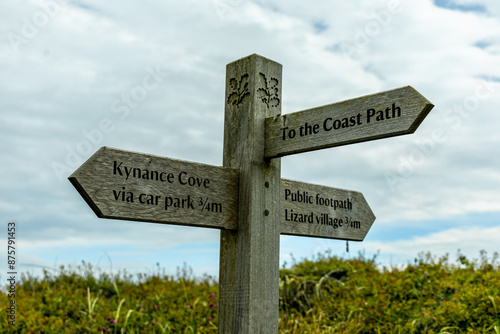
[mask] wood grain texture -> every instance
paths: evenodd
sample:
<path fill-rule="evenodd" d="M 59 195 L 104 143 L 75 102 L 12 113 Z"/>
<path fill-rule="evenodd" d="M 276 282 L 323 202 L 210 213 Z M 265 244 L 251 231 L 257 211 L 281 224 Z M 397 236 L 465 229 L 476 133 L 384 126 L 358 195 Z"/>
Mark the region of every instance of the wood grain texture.
<path fill-rule="evenodd" d="M 184 161 L 151 155 L 115 149 L 103 146 L 77 170 L 68 178 L 99 218 L 106 218 L 224 229 L 237 230 L 237 224 L 239 172 L 232 169 Z"/>
<path fill-rule="evenodd" d="M 223 166 L 240 170 L 238 227 L 238 231 L 221 231 L 219 318 L 219 333 L 230 334 L 261 334 L 278 333 L 279 301 L 279 243 L 280 159 L 264 160 L 264 124 L 265 118 L 279 115 L 281 108 L 281 65 L 255 54 L 226 65 L 226 93 Z"/>
<path fill-rule="evenodd" d="M 363 195 L 359 192 L 282 179 L 281 181 L 280 222 L 281 234 L 359 241 L 363 240 L 374 222 L 375 217 Z"/>
<path fill-rule="evenodd" d="M 271 158 L 343 145 L 413 133 L 433 107 L 430 102 L 411 86 L 404 87 L 310 109 L 280 116 L 279 118 L 272 117 L 266 118 L 265 149 L 265 157 Z"/>

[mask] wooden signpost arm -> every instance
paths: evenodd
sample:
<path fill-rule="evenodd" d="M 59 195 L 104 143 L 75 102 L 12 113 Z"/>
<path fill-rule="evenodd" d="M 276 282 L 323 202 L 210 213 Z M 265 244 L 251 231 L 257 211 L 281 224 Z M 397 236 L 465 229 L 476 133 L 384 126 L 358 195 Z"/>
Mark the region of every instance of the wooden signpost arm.
<path fill-rule="evenodd" d="M 238 334 L 278 333 L 279 291 L 280 179 L 280 159 L 266 160 L 264 156 L 265 143 L 264 138 L 266 117 L 279 116 L 281 108 L 281 88 L 282 66 L 275 62 L 255 54 L 226 65 L 226 80 L 224 147 L 223 166 L 240 170 L 238 225 L 238 231 L 221 230 L 219 320 L 218 325 L 219 333 Z"/>
<path fill-rule="evenodd" d="M 321 149 L 408 134 L 413 133 L 418 127 L 434 105 L 411 86 L 406 86 L 400 88 L 360 97 L 306 110 L 284 115 L 278 118 L 272 116 L 266 120 L 266 143 L 265 156 L 269 158 L 278 157 Z"/>

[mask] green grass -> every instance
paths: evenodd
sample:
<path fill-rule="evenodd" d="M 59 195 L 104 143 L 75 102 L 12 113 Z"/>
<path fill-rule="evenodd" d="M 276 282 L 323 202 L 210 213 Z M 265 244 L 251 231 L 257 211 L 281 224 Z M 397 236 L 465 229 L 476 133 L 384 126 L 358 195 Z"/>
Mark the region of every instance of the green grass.
<path fill-rule="evenodd" d="M 459 254 L 457 262 L 451 264 L 447 256 L 436 258 L 429 254 L 422 254 L 412 263 L 402 268 L 379 268 L 375 258 L 367 258 L 362 254 L 350 259 L 339 258 L 329 253 L 296 263 L 290 268 L 280 270 L 280 333 L 500 333 L 500 272 L 496 254 L 489 260 L 484 251 L 478 260 L 470 260 Z M 54 274 L 45 270 L 43 278 L 24 275 L 16 290 L 17 311 L 15 328 L 8 325 L 6 314 L 8 299 L 5 293 L 0 293 L 0 309 L 3 316 L 0 326 L 0 333 L 217 333 L 218 284 L 209 276 L 196 278 L 188 268 L 181 268 L 174 277 L 159 273 L 131 275 L 124 271 L 112 276 L 93 268 L 90 264 L 83 263 L 76 268 L 62 267 Z"/>

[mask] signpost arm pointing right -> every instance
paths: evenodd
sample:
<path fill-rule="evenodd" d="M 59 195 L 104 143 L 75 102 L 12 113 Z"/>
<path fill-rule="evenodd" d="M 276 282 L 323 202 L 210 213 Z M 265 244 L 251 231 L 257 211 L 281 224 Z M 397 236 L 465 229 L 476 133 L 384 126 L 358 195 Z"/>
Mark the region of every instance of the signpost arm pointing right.
<path fill-rule="evenodd" d="M 360 97 L 285 115 L 275 118 L 270 117 L 266 119 L 266 145 L 265 154 L 266 158 L 271 158 L 361 142 L 413 133 L 431 110 L 435 106 L 410 85 L 400 88 Z"/>

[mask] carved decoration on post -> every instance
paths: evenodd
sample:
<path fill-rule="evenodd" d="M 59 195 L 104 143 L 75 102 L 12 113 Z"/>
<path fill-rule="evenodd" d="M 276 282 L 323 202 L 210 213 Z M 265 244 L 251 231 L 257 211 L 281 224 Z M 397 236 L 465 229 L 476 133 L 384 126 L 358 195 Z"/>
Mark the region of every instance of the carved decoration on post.
<path fill-rule="evenodd" d="M 242 103 L 244 98 L 250 94 L 248 87 L 248 83 L 249 75 L 245 74 L 241 76 L 239 81 L 235 78 L 230 79 L 229 84 L 232 90 L 228 97 L 227 103 L 237 106 Z"/>
<path fill-rule="evenodd" d="M 263 82 L 262 88 L 257 89 L 258 96 L 267 106 L 268 108 L 273 107 L 277 107 L 280 105 L 279 90 L 279 83 L 278 79 L 273 77 L 268 81 L 264 73 L 260 72 L 260 76 Z"/>

